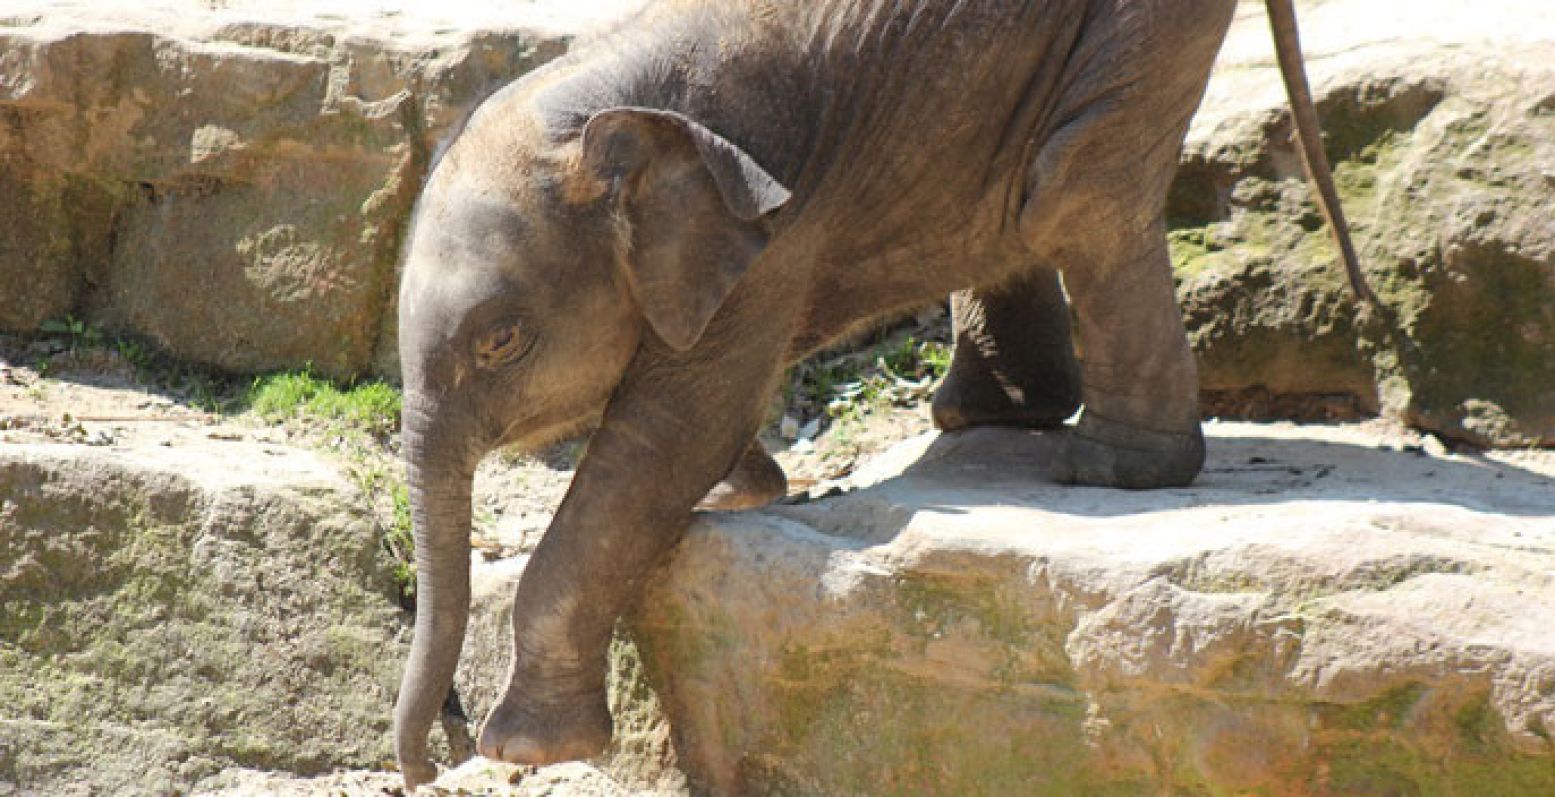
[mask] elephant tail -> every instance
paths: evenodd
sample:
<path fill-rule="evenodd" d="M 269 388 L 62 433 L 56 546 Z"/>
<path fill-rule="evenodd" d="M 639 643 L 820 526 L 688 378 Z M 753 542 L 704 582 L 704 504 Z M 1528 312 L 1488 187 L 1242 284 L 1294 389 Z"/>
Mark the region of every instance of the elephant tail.
<path fill-rule="evenodd" d="M 1293 0 L 1265 0 L 1272 30 L 1277 58 L 1291 107 L 1299 148 L 1309 176 L 1318 191 L 1318 204 L 1340 252 L 1352 290 L 1358 297 L 1374 307 L 1381 306 L 1362 272 L 1326 155 L 1322 146 L 1319 122 L 1305 70 Z"/>

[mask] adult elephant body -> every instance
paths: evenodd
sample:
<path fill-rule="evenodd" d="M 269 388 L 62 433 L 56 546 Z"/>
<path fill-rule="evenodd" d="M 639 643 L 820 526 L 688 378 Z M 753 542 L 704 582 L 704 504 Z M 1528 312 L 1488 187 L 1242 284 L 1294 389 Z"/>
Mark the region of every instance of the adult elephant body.
<path fill-rule="evenodd" d="M 518 586 L 511 682 L 480 736 L 482 754 L 537 764 L 594 755 L 611 736 L 602 676 L 611 626 L 685 528 L 698 501 L 725 508 L 755 505 L 782 491 L 781 471 L 752 443 L 772 389 L 787 364 L 870 318 L 954 295 L 954 363 L 933 407 L 943 429 L 993 423 L 1051 429 L 1052 458 L 1039 478 L 1132 488 L 1187 484 L 1203 464 L 1195 369 L 1174 300 L 1161 211 L 1183 137 L 1232 14 L 1235 0 L 667 0 L 651 6 L 622 28 L 527 76 L 485 102 L 434 170 L 418 210 L 401 295 L 401 352 L 406 390 L 405 445 L 412 489 L 419 575 L 417 629 L 396 715 L 398 756 L 410 784 L 433 778 L 425 737 L 449 688 L 464 632 L 468 599 L 470 479 L 478 457 L 498 445 L 538 446 L 579 429 L 596 429 L 568 494 Z M 1084 401 L 1077 426 L 1061 426 Z"/>

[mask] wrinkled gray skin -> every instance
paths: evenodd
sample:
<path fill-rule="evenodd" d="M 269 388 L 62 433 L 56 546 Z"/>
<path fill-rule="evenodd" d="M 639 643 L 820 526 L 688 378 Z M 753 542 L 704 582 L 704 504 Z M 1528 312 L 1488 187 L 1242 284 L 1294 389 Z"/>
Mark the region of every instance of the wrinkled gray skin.
<path fill-rule="evenodd" d="M 1187 484 L 1203 464 L 1195 369 L 1175 302 L 1161 211 L 1186 128 L 1233 12 L 1234 0 L 765 0 L 682 0 L 657 3 L 621 29 L 514 83 L 484 103 L 435 169 L 421 200 L 402 285 L 400 331 L 405 397 L 404 437 L 417 542 L 418 606 L 414 641 L 396 712 L 396 752 L 409 786 L 435 778 L 425 743 L 454 674 L 467 619 L 471 480 L 478 458 L 498 445 L 534 448 L 584 429 L 596 429 L 569 491 L 519 584 L 514 610 L 515 652 L 505 695 L 486 721 L 477 749 L 488 758 L 536 764 L 591 757 L 611 738 L 603 680 L 611 627 L 686 527 L 695 507 L 738 508 L 763 503 L 784 491 L 782 471 L 752 442 L 783 367 L 863 321 L 954 294 L 955 360 L 932 408 L 942 430 L 992 423 L 1046 429 L 1052 453 L 1041 479 L 1134 489 Z M 1077 427 L 1061 425 L 1084 402 Z"/>

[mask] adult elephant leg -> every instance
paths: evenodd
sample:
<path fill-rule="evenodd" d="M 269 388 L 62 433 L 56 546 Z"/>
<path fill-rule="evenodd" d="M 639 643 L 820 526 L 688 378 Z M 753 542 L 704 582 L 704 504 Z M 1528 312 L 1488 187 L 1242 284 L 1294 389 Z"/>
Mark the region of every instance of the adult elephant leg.
<path fill-rule="evenodd" d="M 749 450 L 778 371 L 784 340 L 752 341 L 748 336 L 726 350 L 691 354 L 640 354 L 621 384 L 554 519 L 520 578 L 513 609 L 514 655 L 505 692 L 485 722 L 477 747 L 483 756 L 512 763 L 545 764 L 586 758 L 600 753 L 610 741 L 612 727 L 606 704 L 606 656 L 614 623 L 639 597 L 645 580 L 677 542 L 690 521 L 693 507 Z M 709 337 L 728 339 L 710 329 Z"/>
<path fill-rule="evenodd" d="M 1069 311 L 1057 274 L 1052 269 L 1034 268 L 993 289 L 956 292 L 950 300 L 955 344 L 949 372 L 933 398 L 932 412 L 935 425 L 947 432 L 980 425 L 1002 425 L 1035 428 L 1057 428 L 1080 407 L 1080 376 L 1071 338 Z"/>

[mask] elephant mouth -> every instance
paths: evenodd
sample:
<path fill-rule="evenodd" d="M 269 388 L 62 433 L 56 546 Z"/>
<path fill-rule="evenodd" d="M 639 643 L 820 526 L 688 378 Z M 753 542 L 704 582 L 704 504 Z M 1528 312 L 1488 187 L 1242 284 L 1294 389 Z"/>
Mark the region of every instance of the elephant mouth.
<path fill-rule="evenodd" d="M 511 423 L 498 435 L 492 448 L 508 450 L 518 453 L 533 453 L 567 440 L 591 434 L 602 423 L 603 409 L 582 416 L 563 419 L 524 419 Z"/>

